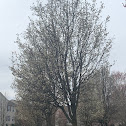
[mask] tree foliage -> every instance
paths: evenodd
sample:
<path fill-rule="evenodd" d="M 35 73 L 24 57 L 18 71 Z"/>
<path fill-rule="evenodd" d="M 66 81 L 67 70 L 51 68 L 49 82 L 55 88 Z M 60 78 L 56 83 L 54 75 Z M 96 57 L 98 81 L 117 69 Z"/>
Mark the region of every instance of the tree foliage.
<path fill-rule="evenodd" d="M 114 121 L 115 119 L 116 124 L 118 122 L 121 124 L 119 125 L 125 126 L 126 124 L 125 118 L 126 116 L 126 107 L 125 109 L 126 103 L 126 73 L 120 72 L 113 72 L 112 75 L 114 81 L 112 82 L 114 82 L 114 86 L 113 99 L 113 104 L 115 105 L 116 111 L 116 115 L 115 113 L 112 117 Z"/>
<path fill-rule="evenodd" d="M 87 82 L 84 86 L 81 91 L 80 104 L 79 109 L 79 113 L 78 113 L 81 124 L 85 125 L 86 126 L 91 125 L 96 122 L 101 124 L 103 126 L 107 126 L 112 118 L 112 116 L 114 112 L 115 107 L 112 100 L 114 89 L 113 79 L 111 76 L 110 71 L 108 66 L 103 66 L 98 70 L 96 70 L 92 76 Z"/>
<path fill-rule="evenodd" d="M 111 46 L 111 39 L 108 38 L 108 33 L 106 27 L 107 22 L 109 21 L 109 17 L 106 18 L 105 22 L 101 22 L 100 15 L 103 5 L 101 5 L 100 9 L 96 9 L 96 2 L 94 1 L 90 3 L 86 1 L 82 2 L 79 0 L 49 0 L 47 4 L 43 6 L 41 2 L 37 2 L 39 3 L 31 8 L 34 12 L 36 20 L 31 20 L 31 21 L 24 35 L 24 40 L 17 39 L 17 42 L 20 49 L 20 54 L 13 58 L 13 65 L 11 69 L 15 77 L 15 81 L 14 86 L 17 90 L 17 93 L 20 98 L 28 97 L 32 101 L 37 101 L 44 104 L 47 103 L 52 106 L 60 108 L 64 113 L 66 117 L 73 126 L 77 126 L 77 110 L 80 93 L 80 87 L 85 84 L 85 80 L 89 79 L 93 72 L 106 62 L 108 57 Z M 68 113 L 65 111 L 64 106 L 67 106 Z"/>

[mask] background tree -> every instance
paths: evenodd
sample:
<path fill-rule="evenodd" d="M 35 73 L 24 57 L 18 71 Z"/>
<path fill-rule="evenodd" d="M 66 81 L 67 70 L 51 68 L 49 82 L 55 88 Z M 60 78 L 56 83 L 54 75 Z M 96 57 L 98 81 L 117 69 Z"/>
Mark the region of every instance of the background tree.
<path fill-rule="evenodd" d="M 34 82 L 34 78 L 37 81 L 41 81 L 39 90 L 42 92 L 42 95 L 46 95 L 50 99 L 49 103 L 54 106 L 59 108 L 62 110 L 66 117 L 73 126 L 77 126 L 77 112 L 78 102 L 80 94 L 80 89 L 81 85 L 85 85 L 84 81 L 88 79 L 94 71 L 100 67 L 100 65 L 106 62 L 111 46 L 111 40 L 107 38 L 108 34 L 106 28 L 106 24 L 110 18 L 108 16 L 105 21 L 106 22 L 101 22 L 100 15 L 103 5 L 101 5 L 100 9 L 97 10 L 95 1 L 89 3 L 85 0 L 83 3 L 78 0 L 54 0 L 50 1 L 43 7 L 41 2 L 32 8 L 36 16 L 36 20 L 32 20 L 27 29 L 25 33 L 24 38 L 25 42 L 23 44 L 19 38 L 17 41 L 18 44 L 21 49 L 21 53 L 17 58 L 17 62 L 13 62 L 12 70 L 15 77 L 15 86 L 17 90 L 25 94 L 25 90 L 33 92 L 36 86 L 36 82 Z M 23 83 L 27 84 L 25 88 L 21 86 Z M 67 113 L 63 106 L 67 106 Z M 29 75 L 32 82 L 29 83 Z M 36 72 L 39 73 L 35 78 Z M 34 67 L 36 70 L 35 72 Z"/>
<path fill-rule="evenodd" d="M 110 122 L 112 119 L 113 114 L 115 114 L 115 107 L 113 103 L 114 103 L 112 97 L 113 97 L 114 87 L 113 78 L 111 77 L 110 70 L 109 66 L 105 65 L 107 66 L 103 66 L 98 70 L 96 70 L 92 76 L 87 82 L 88 83 L 83 86 L 85 87 L 81 87 L 81 92 L 79 112 L 79 116 L 81 124 L 82 125 L 89 126 L 93 124 L 94 123 L 99 123 L 103 126 L 108 126 Z"/>
<path fill-rule="evenodd" d="M 101 92 L 103 107 L 104 111 L 103 118 L 99 119 L 99 123 L 100 122 L 102 126 L 108 126 L 109 124 L 112 119 L 112 115 L 115 114 L 116 111 L 115 106 L 113 103 L 112 95 L 114 91 L 114 82 L 112 77 L 110 73 L 110 68 L 105 66 L 106 67 L 102 67 L 100 71 L 99 77 L 100 81 L 99 79 Z"/>
<path fill-rule="evenodd" d="M 113 103 L 116 107 L 116 112 L 113 116 L 113 121 L 114 119 L 116 123 L 120 123 L 120 125 L 125 126 L 126 124 L 125 117 L 126 119 L 126 107 L 125 109 L 126 103 L 126 73 L 120 72 L 114 72 L 113 74 L 112 72 L 112 76 L 114 81 L 114 87 L 115 85 L 114 91 L 112 95 L 113 95 Z"/>
<path fill-rule="evenodd" d="M 80 126 L 90 126 L 94 124 L 92 123 L 98 123 L 98 120 L 102 118 L 103 118 L 104 111 L 103 104 L 101 97 L 102 93 L 101 95 L 101 84 L 99 82 L 99 71 L 95 72 L 95 75 L 92 76 L 84 86 L 81 90 L 80 98 L 80 102 L 78 108 L 78 119 Z"/>
<path fill-rule="evenodd" d="M 124 8 L 125 6 L 126 8 L 126 0 L 125 1 L 125 3 L 122 3 Z"/>

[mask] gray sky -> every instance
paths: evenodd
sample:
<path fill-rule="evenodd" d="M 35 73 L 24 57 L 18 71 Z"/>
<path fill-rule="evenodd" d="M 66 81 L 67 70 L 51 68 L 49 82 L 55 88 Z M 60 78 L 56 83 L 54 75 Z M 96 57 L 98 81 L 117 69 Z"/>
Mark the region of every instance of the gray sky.
<path fill-rule="evenodd" d="M 7 98 L 12 99 L 14 98 L 14 92 L 12 88 L 10 87 L 13 81 L 13 76 L 11 75 L 11 71 L 9 70 L 9 66 L 11 66 L 11 60 L 12 51 L 14 51 L 18 50 L 16 44 L 13 43 L 16 39 L 16 34 L 22 32 L 26 29 L 29 22 L 28 16 L 32 15 L 31 14 L 30 7 L 35 0 L 0 0 L 0 91 L 4 94 L 6 94 Z M 126 22 L 126 9 L 121 5 L 126 1 L 122 0 L 102 0 L 105 3 L 105 8 L 103 12 L 103 17 L 110 15 L 110 21 L 108 25 L 108 31 L 110 32 L 110 36 L 115 38 L 114 42 L 113 43 L 113 47 L 111 52 L 110 61 L 112 64 L 115 60 L 115 65 L 112 67 L 112 71 L 120 71 L 125 72 L 126 70 L 126 26 L 125 28 Z M 98 2 L 101 1 L 101 0 L 97 0 Z"/>

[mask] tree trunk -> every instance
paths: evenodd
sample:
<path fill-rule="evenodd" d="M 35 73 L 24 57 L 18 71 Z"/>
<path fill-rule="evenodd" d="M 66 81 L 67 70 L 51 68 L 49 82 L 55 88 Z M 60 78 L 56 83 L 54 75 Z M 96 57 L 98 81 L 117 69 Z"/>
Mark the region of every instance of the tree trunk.
<path fill-rule="evenodd" d="M 47 115 L 46 120 L 47 126 L 53 126 L 52 121 L 52 116 L 51 115 Z"/>
<path fill-rule="evenodd" d="M 105 126 L 108 126 L 108 124 L 109 123 L 105 122 Z"/>
<path fill-rule="evenodd" d="M 72 122 L 72 126 L 77 126 L 77 119 L 74 119 Z"/>
<path fill-rule="evenodd" d="M 100 125 L 103 126 L 104 126 L 103 120 L 99 120 Z"/>
<path fill-rule="evenodd" d="M 108 126 L 108 123 L 104 122 L 100 122 L 101 126 Z"/>
<path fill-rule="evenodd" d="M 47 126 L 52 126 L 51 122 L 49 121 L 45 121 L 47 122 Z"/>

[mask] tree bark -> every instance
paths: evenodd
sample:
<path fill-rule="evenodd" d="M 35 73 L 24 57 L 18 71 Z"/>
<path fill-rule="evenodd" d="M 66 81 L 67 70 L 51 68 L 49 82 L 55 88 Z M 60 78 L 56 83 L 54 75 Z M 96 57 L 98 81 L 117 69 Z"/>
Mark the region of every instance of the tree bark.
<path fill-rule="evenodd" d="M 47 125 L 48 126 L 53 126 L 52 121 L 52 116 L 51 115 L 47 115 L 46 121 Z"/>
<path fill-rule="evenodd" d="M 77 120 L 75 118 L 72 122 L 72 126 L 77 126 Z"/>

